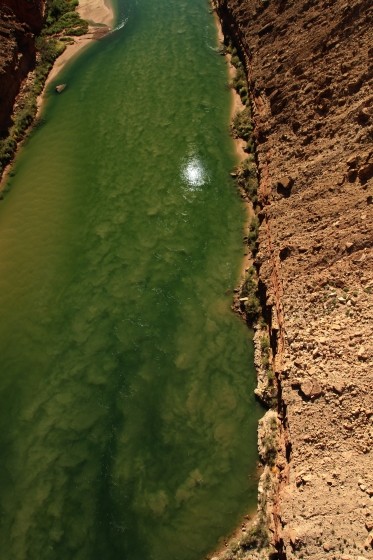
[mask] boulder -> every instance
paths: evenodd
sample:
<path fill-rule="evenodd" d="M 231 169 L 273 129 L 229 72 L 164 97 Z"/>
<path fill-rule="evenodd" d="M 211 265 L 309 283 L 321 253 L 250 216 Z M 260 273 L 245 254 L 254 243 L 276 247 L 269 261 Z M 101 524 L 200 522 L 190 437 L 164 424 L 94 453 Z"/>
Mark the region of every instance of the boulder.
<path fill-rule="evenodd" d="M 360 168 L 358 172 L 358 176 L 361 182 L 364 183 L 370 179 L 373 175 L 373 162 L 368 162 L 368 163 L 364 165 Z"/>
<path fill-rule="evenodd" d="M 308 399 L 315 398 L 316 398 L 322 395 L 322 388 L 318 380 L 314 378 L 310 378 L 312 379 L 307 379 L 301 383 L 300 387 L 300 391 L 302 395 Z"/>
<path fill-rule="evenodd" d="M 55 89 L 57 93 L 61 93 L 66 88 L 66 84 L 60 84 L 56 86 Z"/>

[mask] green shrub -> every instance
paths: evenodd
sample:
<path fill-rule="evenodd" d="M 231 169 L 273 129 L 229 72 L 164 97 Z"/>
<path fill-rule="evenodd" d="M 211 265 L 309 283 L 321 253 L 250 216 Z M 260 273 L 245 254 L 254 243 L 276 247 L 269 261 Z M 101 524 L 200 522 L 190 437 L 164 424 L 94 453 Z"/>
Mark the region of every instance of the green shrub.
<path fill-rule="evenodd" d="M 274 376 L 271 374 L 273 373 L 270 366 L 270 355 L 269 350 L 265 350 L 267 351 L 262 352 L 261 360 L 262 366 L 265 370 L 267 374 L 267 380 L 269 385 L 272 385 L 274 380 Z"/>
<path fill-rule="evenodd" d="M 37 107 L 36 104 L 36 100 L 30 96 L 25 105 L 16 115 L 14 119 L 14 123 L 11 130 L 13 139 L 18 142 L 22 137 L 24 132 L 31 124 L 36 114 Z"/>
<path fill-rule="evenodd" d="M 57 39 L 44 36 L 39 36 L 36 41 L 36 47 L 38 51 L 39 57 L 39 61 L 37 66 L 36 71 L 39 72 L 43 66 L 49 63 L 52 64 L 54 61 L 61 53 L 65 47 L 64 45 L 60 43 Z"/>
<path fill-rule="evenodd" d="M 248 90 L 248 86 L 246 77 L 243 65 L 240 63 L 241 64 L 236 67 L 236 72 L 231 82 L 231 86 L 235 89 L 242 99 L 243 96 L 247 95 Z"/>
<path fill-rule="evenodd" d="M 248 156 L 240 165 L 237 170 L 237 182 L 239 187 L 243 189 L 254 206 L 257 204 L 257 193 L 258 183 L 256 173 L 256 166 L 252 156 Z"/>
<path fill-rule="evenodd" d="M 264 519 L 260 519 L 252 529 L 246 533 L 246 534 L 241 540 L 241 545 L 245 550 L 262 549 L 268 546 L 269 542 L 269 539 L 265 521 Z"/>
<path fill-rule="evenodd" d="M 65 13 L 57 20 L 47 27 L 45 29 L 43 32 L 44 35 L 55 35 L 59 34 L 70 35 L 80 35 L 85 34 L 88 30 L 88 23 L 80 18 L 79 14 L 75 11 L 71 11 Z"/>
<path fill-rule="evenodd" d="M 246 276 L 246 277 L 241 290 L 241 297 L 246 297 L 256 292 L 257 287 L 256 280 L 256 274 L 255 270 L 253 266 L 251 266 L 248 270 Z"/>
<path fill-rule="evenodd" d="M 250 324 L 253 324 L 257 319 L 260 314 L 261 309 L 259 300 L 256 295 L 250 295 L 245 303 L 245 311 L 247 319 Z"/>
<path fill-rule="evenodd" d="M 73 35 L 73 36 L 85 34 L 88 30 L 88 23 L 84 20 L 82 20 L 79 14 L 74 10 L 78 5 L 78 0 L 47 0 L 46 19 L 46 24 L 41 34 L 45 36 L 58 35 Z"/>
<path fill-rule="evenodd" d="M 272 387 L 273 387 L 275 380 L 275 376 L 273 371 L 268 362 L 268 366 L 266 371 L 267 375 L 267 381 L 269 386 Z M 272 391 L 272 396 L 276 396 L 273 393 Z"/>
<path fill-rule="evenodd" d="M 260 343 L 260 345 L 262 352 L 268 351 L 270 346 L 269 343 L 269 339 L 267 335 L 263 335 L 261 338 Z"/>
<path fill-rule="evenodd" d="M 273 389 L 274 389 L 275 376 L 271 366 L 270 359 L 270 345 L 268 335 L 262 336 L 260 341 L 261 355 L 261 364 L 265 371 L 267 376 L 267 382 L 270 389 L 271 387 L 271 393 L 274 397 Z"/>
<path fill-rule="evenodd" d="M 236 114 L 233 119 L 231 127 L 232 133 L 235 138 L 241 138 L 247 141 L 251 138 L 252 134 L 251 111 L 249 107 L 245 107 L 242 111 Z"/>
<path fill-rule="evenodd" d="M 245 152 L 251 154 L 253 154 L 255 150 L 255 147 L 253 137 L 251 136 L 248 140 L 245 148 L 244 149 Z"/>
<path fill-rule="evenodd" d="M 2 139 L 0 141 L 0 177 L 2 172 L 5 167 L 11 160 L 15 152 L 17 144 L 14 138 L 9 136 L 8 138 Z"/>
<path fill-rule="evenodd" d="M 272 417 L 268 425 L 268 429 L 262 442 L 264 450 L 264 452 L 262 452 L 262 456 L 265 463 L 271 466 L 274 466 L 276 460 L 277 452 L 277 431 L 278 429 L 276 417 Z"/>
<path fill-rule="evenodd" d="M 238 56 L 236 55 L 238 54 L 235 54 L 231 56 L 231 64 L 237 68 L 239 64 L 240 65 L 242 66 L 242 65 Z"/>
<path fill-rule="evenodd" d="M 247 238 L 248 240 L 248 245 L 254 257 L 257 253 L 258 249 L 258 241 L 259 225 L 259 221 L 257 216 L 255 215 L 251 220 L 250 224 Z"/>
<path fill-rule="evenodd" d="M 73 11 L 78 5 L 78 0 L 47 0 L 46 21 L 46 25 L 47 27 L 51 25 L 65 14 L 65 13 Z"/>
<path fill-rule="evenodd" d="M 257 296 L 257 290 L 256 273 L 254 267 L 250 267 L 248 271 L 244 282 L 242 286 L 241 291 L 240 297 L 246 299 L 243 303 L 246 318 L 249 324 L 253 324 L 257 320 L 260 315 L 261 311 L 260 302 Z"/>

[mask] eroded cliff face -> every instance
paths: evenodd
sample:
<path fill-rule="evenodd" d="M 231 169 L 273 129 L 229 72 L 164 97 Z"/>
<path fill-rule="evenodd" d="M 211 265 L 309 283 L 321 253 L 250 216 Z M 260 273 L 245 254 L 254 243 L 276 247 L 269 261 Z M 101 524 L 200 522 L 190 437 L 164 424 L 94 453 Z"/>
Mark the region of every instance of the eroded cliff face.
<path fill-rule="evenodd" d="M 276 500 L 268 509 L 270 532 L 280 558 L 334 559 L 353 560 L 373 558 L 373 478 L 372 473 L 373 409 L 372 405 L 373 257 L 372 179 L 373 171 L 372 55 L 373 51 L 372 3 L 368 0 L 297 0 L 218 0 L 218 10 L 226 36 L 232 37 L 246 66 L 251 94 L 258 170 L 260 211 L 259 252 L 256 259 L 262 303 L 269 323 L 274 369 L 279 388 L 278 415 L 281 422 L 281 441 L 275 467 L 268 469 L 275 480 Z"/>
<path fill-rule="evenodd" d="M 5 135 L 11 123 L 11 115 L 15 99 L 20 89 L 21 84 L 30 70 L 34 68 L 36 60 L 35 35 L 39 33 L 43 24 L 44 0 L 2 0 L 0 7 L 0 137 Z"/>

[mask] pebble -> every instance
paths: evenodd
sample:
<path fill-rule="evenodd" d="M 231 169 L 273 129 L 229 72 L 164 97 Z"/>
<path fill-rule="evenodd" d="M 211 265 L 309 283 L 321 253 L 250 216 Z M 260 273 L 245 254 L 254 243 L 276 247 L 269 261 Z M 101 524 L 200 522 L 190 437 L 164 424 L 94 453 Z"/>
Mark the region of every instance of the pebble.
<path fill-rule="evenodd" d="M 363 360 L 367 359 L 367 355 L 366 350 L 364 346 L 360 346 L 358 350 L 357 355 L 358 358 Z"/>
<path fill-rule="evenodd" d="M 342 382 L 338 382 L 338 381 L 334 383 L 332 387 L 333 391 L 334 391 L 338 394 L 342 394 L 344 389 L 344 386 Z"/>

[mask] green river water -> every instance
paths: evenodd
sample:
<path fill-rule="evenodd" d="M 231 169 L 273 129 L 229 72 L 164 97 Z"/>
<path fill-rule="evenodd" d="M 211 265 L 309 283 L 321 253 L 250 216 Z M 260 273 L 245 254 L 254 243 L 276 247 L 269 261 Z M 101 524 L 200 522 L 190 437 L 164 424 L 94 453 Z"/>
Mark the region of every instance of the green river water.
<path fill-rule="evenodd" d="M 231 311 L 232 291 L 238 280 L 243 252 L 242 239 L 244 209 L 228 174 L 236 160 L 229 132 L 229 96 L 225 60 L 216 54 L 217 41 L 215 25 L 206 0 L 118 0 L 117 12 L 119 28 L 81 54 L 57 80 L 69 84 L 61 96 L 50 90 L 42 124 L 34 132 L 17 159 L 8 194 L 0 204 L 0 560 L 201 560 L 256 502 L 256 426 L 260 410 L 253 397 L 254 377 L 251 339 L 246 327 Z"/>

